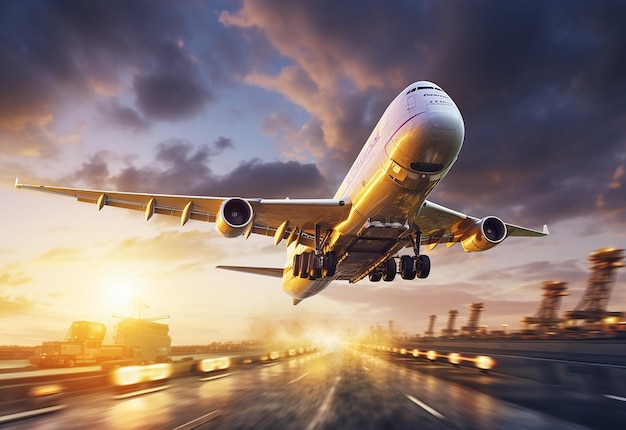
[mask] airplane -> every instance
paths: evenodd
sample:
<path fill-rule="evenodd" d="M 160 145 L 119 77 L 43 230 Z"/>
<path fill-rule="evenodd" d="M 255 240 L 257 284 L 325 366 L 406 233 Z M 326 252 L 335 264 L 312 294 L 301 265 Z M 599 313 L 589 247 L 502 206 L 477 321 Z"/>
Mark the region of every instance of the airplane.
<path fill-rule="evenodd" d="M 15 183 L 16 188 L 40 191 L 74 197 L 79 201 L 95 204 L 99 210 L 107 206 L 143 211 L 147 222 L 155 214 L 180 217 L 181 227 L 191 220 L 212 222 L 220 236 L 231 238 L 242 236 L 247 239 L 251 233 L 273 237 L 275 246 L 284 240 L 287 247 L 287 259 L 283 268 L 224 266 L 218 268 L 282 278 L 283 290 L 292 297 L 294 305 L 322 291 L 334 280 L 345 280 L 355 283 L 366 277 L 371 281 L 393 281 L 398 273 L 402 279 L 427 278 L 431 267 L 430 257 L 421 253 L 421 244 L 432 250 L 441 243 L 449 247 L 459 242 L 466 252 L 489 250 L 510 236 L 541 237 L 549 234 L 547 226 L 537 230 L 506 223 L 496 216 L 478 218 L 461 213 L 428 200 L 429 195 L 449 171 L 456 160 L 463 144 L 465 131 L 463 117 L 452 99 L 440 86 L 428 81 L 418 81 L 405 88 L 387 107 L 332 199 L 279 199 L 169 195 L 67 188 Z M 412 248 L 412 255 L 398 255 L 403 248 Z"/>

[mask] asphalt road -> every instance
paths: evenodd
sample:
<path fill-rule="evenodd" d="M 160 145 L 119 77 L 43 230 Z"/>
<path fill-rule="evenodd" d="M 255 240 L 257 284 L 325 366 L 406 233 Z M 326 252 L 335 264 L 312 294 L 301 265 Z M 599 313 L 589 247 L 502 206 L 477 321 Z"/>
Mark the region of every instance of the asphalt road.
<path fill-rule="evenodd" d="M 196 375 L 169 380 L 167 389 L 139 396 L 115 399 L 112 391 L 96 391 L 65 399 L 65 409 L 54 413 L 6 424 L 1 429 L 193 429 L 506 429 L 542 429 L 621 428 L 626 420 L 626 402 L 593 394 L 578 392 L 538 382 L 493 373 L 485 374 L 470 368 L 462 368 L 377 353 L 346 348 L 267 364 L 251 365 L 218 374 L 209 374 L 210 381 Z"/>

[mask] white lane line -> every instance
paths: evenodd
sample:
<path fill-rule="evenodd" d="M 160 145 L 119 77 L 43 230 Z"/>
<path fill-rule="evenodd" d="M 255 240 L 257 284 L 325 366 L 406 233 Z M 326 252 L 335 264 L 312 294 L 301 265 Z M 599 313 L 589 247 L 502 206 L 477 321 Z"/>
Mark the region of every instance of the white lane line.
<path fill-rule="evenodd" d="M 410 395 L 406 394 L 406 397 L 411 401 L 422 408 L 429 413 L 434 416 L 442 420 L 446 418 L 441 414 L 441 413 L 427 405 L 414 397 Z"/>
<path fill-rule="evenodd" d="M 317 412 L 314 418 L 307 427 L 307 430 L 312 430 L 316 428 L 321 428 L 325 420 L 329 410 L 334 394 L 337 385 L 341 378 L 340 376 L 337 376 L 323 403 Z"/>
<path fill-rule="evenodd" d="M 175 428 L 174 430 L 189 430 L 194 428 L 209 421 L 211 418 L 212 420 L 212 415 L 216 414 L 219 410 L 215 410 L 202 416 Z"/>
<path fill-rule="evenodd" d="M 123 400 L 128 398 L 135 397 L 160 391 L 162 391 L 170 387 L 169 385 L 164 385 L 151 388 L 143 389 L 122 394 L 112 396 L 112 399 L 117 400 Z"/>
<path fill-rule="evenodd" d="M 288 383 L 288 385 L 296 382 L 302 379 L 308 375 L 309 373 L 310 372 L 306 372 L 306 373 L 292 380 Z"/>
<path fill-rule="evenodd" d="M 271 367 L 275 366 L 279 364 L 277 361 L 276 363 L 272 363 L 264 365 L 264 367 Z"/>
<path fill-rule="evenodd" d="M 227 373 L 219 375 L 201 378 L 200 377 L 199 381 L 208 381 L 220 379 L 233 375 L 232 371 L 231 373 Z"/>
<path fill-rule="evenodd" d="M 13 421 L 19 420 L 36 416 L 46 414 L 64 409 L 66 405 L 58 405 L 54 406 L 32 410 L 0 416 L 0 425 Z"/>
<path fill-rule="evenodd" d="M 607 398 L 608 398 L 621 401 L 626 402 L 626 398 L 614 395 L 604 394 L 603 396 Z"/>
<path fill-rule="evenodd" d="M 365 366 L 362 366 L 365 371 L 371 372 L 371 370 Z"/>

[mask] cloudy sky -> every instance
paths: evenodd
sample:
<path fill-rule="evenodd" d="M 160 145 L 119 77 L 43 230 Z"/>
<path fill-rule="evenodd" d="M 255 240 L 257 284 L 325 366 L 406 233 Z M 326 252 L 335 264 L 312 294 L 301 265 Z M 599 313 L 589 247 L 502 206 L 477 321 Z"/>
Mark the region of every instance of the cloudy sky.
<path fill-rule="evenodd" d="M 149 305 L 148 315 L 168 314 L 174 344 L 203 343 L 219 340 L 251 338 L 270 329 L 280 335 L 364 328 L 393 319 L 399 329 L 411 333 L 424 332 L 430 313 L 438 314 L 437 330 L 444 328 L 448 309 L 459 309 L 459 325 L 466 323 L 472 301 L 487 305 L 481 322 L 496 330 L 502 323 L 518 330 L 520 318 L 536 312 L 544 280 L 567 280 L 571 295 L 564 300 L 562 310 L 573 309 L 586 285 L 589 252 L 602 247 L 626 247 L 626 5 L 620 1 L 362 1 L 279 0 L 205 1 L 4 1 L 0 2 L 0 249 L 0 343 L 29 345 L 62 337 L 70 321 L 86 319 L 114 323 L 111 312 L 129 314 L 128 299 L 137 294 Z M 459 246 L 432 251 L 433 270 L 428 280 L 354 285 L 336 282 L 319 295 L 294 307 L 276 279 L 218 271 L 217 263 L 282 267 L 286 250 L 266 238 L 220 239 L 211 225 L 193 221 L 181 228 L 177 219 L 156 216 L 147 224 L 142 215 L 108 207 L 102 210 L 67 199 L 12 189 L 16 175 L 22 182 L 148 192 L 257 197 L 331 197 L 385 107 L 408 83 L 430 79 L 445 88 L 465 116 L 466 138 L 458 162 L 430 199 L 476 216 L 497 215 L 508 222 L 539 228 L 547 222 L 552 234 L 544 239 L 513 238 L 485 253 L 465 254 Z M 626 311 L 626 270 L 621 270 L 609 309 Z"/>

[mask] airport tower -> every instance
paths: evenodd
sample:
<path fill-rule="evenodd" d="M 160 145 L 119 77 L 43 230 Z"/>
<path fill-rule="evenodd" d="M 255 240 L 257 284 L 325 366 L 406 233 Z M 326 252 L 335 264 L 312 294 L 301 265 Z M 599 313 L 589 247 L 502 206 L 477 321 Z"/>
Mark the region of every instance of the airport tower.
<path fill-rule="evenodd" d="M 452 337 L 459 331 L 454 328 L 454 327 L 456 319 L 458 315 L 458 310 L 449 310 L 448 313 L 448 317 L 447 326 L 446 328 L 442 330 L 444 337 Z"/>
<path fill-rule="evenodd" d="M 531 317 L 526 317 L 522 319 L 522 325 L 524 330 L 533 330 L 539 334 L 554 333 L 560 329 L 565 320 L 564 318 L 559 318 L 558 315 L 563 297 L 569 295 L 567 291 L 567 283 L 560 281 L 545 281 L 542 286 L 543 292 L 543 298 L 535 315 Z"/>
<path fill-rule="evenodd" d="M 624 267 L 624 250 L 612 248 L 605 248 L 594 251 L 587 259 L 591 264 L 589 277 L 586 289 L 581 299 L 574 309 L 574 310 L 566 312 L 567 326 L 572 327 L 581 326 L 588 329 L 595 329 L 614 320 L 615 322 L 624 316 L 624 312 L 609 312 L 607 309 L 616 277 L 616 269 Z"/>
<path fill-rule="evenodd" d="M 389 339 L 394 339 L 395 337 L 394 321 L 393 320 L 389 320 L 388 323 L 388 333 Z"/>
<path fill-rule="evenodd" d="M 434 326 L 436 319 L 436 315 L 430 315 L 429 320 L 429 324 L 428 329 L 425 333 L 426 336 L 429 337 L 433 337 L 435 333 L 434 330 Z"/>
<path fill-rule="evenodd" d="M 467 326 L 462 327 L 462 332 L 470 336 L 476 336 L 480 334 L 481 328 L 479 324 L 481 314 L 484 309 L 484 303 L 472 303 L 470 310 L 470 314 Z"/>

